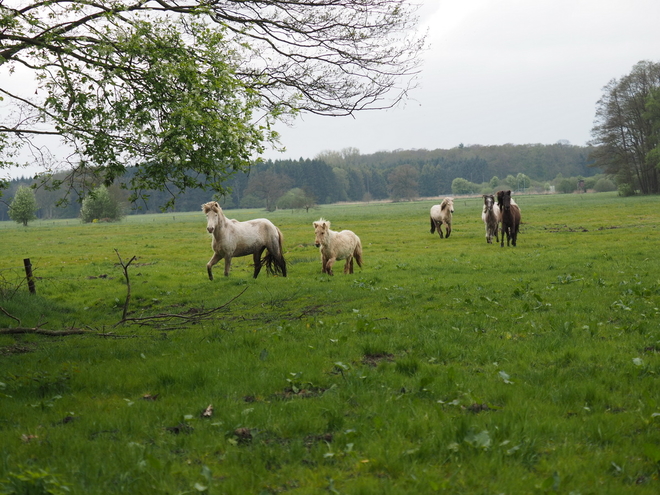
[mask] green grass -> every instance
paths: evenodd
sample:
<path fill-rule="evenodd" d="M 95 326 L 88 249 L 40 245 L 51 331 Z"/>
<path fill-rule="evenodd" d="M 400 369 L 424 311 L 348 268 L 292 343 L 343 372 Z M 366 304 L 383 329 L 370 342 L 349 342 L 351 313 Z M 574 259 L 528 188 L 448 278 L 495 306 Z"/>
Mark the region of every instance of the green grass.
<path fill-rule="evenodd" d="M 24 326 L 51 329 L 83 328 L 110 333 L 114 336 L 78 335 L 63 337 L 0 334 L 0 479 L 17 493 L 48 493 L 65 484 L 74 493 L 288 493 L 579 493 L 583 494 L 658 493 L 660 460 L 660 276 L 657 198 L 590 195 L 516 196 L 524 218 L 516 249 L 486 244 L 479 198 L 456 199 L 452 237 L 442 240 L 428 232 L 431 201 L 324 206 L 309 212 L 228 211 L 228 216 L 243 220 L 267 215 L 283 232 L 290 277 L 252 276 L 251 257 L 234 259 L 231 276 L 208 281 L 205 266 L 212 253 L 202 212 L 129 217 L 123 223 L 82 225 L 73 221 L 37 222 L 26 228 L 7 222 L 0 224 L 0 306 Z M 333 230 L 352 229 L 362 238 L 365 266 L 350 277 L 342 274 L 343 262 L 337 262 L 334 278 L 322 274 L 311 222 L 322 216 L 332 222 Z M 173 320 L 155 325 L 119 325 L 127 288 L 115 249 L 125 261 L 137 257 L 129 269 L 132 294 L 129 317 L 188 313 L 226 306 L 211 319 L 188 324 Z M 32 259 L 38 294 L 31 297 L 21 285 L 22 259 Z M 0 327 L 17 327 L 18 322 L 0 312 Z M 214 405 L 211 417 L 200 416 L 209 404 Z"/>

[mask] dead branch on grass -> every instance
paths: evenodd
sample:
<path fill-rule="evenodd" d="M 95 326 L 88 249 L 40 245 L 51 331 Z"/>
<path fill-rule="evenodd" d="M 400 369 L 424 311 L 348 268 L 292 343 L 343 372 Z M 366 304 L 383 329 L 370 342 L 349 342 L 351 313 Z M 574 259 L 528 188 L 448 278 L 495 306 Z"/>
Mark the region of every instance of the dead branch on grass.
<path fill-rule="evenodd" d="M 49 336 L 62 336 L 88 334 L 102 336 L 116 336 L 112 333 L 106 333 L 75 328 L 64 330 L 48 330 L 37 327 L 32 328 L 26 327 L 15 327 L 13 328 L 0 328 L 0 334 L 5 335 L 30 334 L 35 334 Z"/>
<path fill-rule="evenodd" d="M 0 311 L 8 317 L 14 320 L 18 323 L 19 327 L 21 324 L 21 320 L 7 312 L 4 308 L 0 307 Z"/>
<path fill-rule="evenodd" d="M 163 313 L 151 316 L 128 318 L 124 318 L 113 326 L 117 326 L 124 323 L 130 323 L 142 325 L 149 325 L 166 323 L 169 321 L 174 321 L 181 322 L 185 324 L 193 324 L 210 319 L 218 312 L 224 309 L 241 296 L 249 287 L 248 285 L 238 294 L 221 306 L 206 310 L 199 310 L 192 308 L 183 313 Z"/>

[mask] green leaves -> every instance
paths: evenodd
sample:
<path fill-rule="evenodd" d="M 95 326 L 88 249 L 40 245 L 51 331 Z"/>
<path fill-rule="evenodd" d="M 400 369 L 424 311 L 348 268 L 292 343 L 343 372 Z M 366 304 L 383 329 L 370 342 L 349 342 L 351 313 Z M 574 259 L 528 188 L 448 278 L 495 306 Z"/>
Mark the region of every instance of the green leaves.
<path fill-rule="evenodd" d="M 24 186 L 19 186 L 10 205 L 8 212 L 10 218 L 16 222 L 27 226 L 29 222 L 36 219 L 36 213 L 38 206 L 33 190 Z"/>
<path fill-rule="evenodd" d="M 268 131 L 272 118 L 265 116 L 264 125 L 253 125 L 253 112 L 261 103 L 258 95 L 243 84 L 235 74 L 238 58 L 226 46 L 222 29 L 211 29 L 194 16 L 185 22 L 161 19 L 135 22 L 129 27 L 116 24 L 92 49 L 89 61 L 62 65 L 62 78 L 48 81 L 47 110 L 56 119 L 59 130 L 67 135 L 80 154 L 89 158 L 93 166 L 81 162 L 75 173 L 91 172 L 108 184 L 123 176 L 128 166 L 135 165 L 138 172 L 124 185 L 134 191 L 149 189 L 162 190 L 168 182 L 180 190 L 194 187 L 222 189 L 222 183 L 234 172 L 248 168 L 254 156 L 263 151 L 263 143 L 272 139 Z M 92 80 L 86 75 L 97 71 L 99 76 Z"/>

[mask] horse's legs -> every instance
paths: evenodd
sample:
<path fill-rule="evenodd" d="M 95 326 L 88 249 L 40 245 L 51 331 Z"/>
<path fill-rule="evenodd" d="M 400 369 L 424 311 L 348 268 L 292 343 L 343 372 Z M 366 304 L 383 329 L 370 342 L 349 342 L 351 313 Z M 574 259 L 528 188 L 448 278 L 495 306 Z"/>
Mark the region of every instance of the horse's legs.
<path fill-rule="evenodd" d="M 254 271 L 253 278 L 255 278 L 256 279 L 262 267 L 261 256 L 266 248 L 265 249 L 265 246 L 260 249 L 256 251 L 253 253 Z"/>
<path fill-rule="evenodd" d="M 229 276 L 230 269 L 231 265 L 231 256 L 225 256 L 225 261 L 224 274 L 226 277 Z"/>
<path fill-rule="evenodd" d="M 351 255 L 347 256 L 345 265 L 344 270 L 344 274 L 352 274 L 353 272 L 353 258 Z"/>
<path fill-rule="evenodd" d="M 437 226 L 437 230 L 441 239 L 444 238 L 443 232 L 442 229 L 442 222 L 440 221 L 438 221 L 436 222 Z"/>
<path fill-rule="evenodd" d="M 445 223 L 445 227 L 446 233 L 445 237 L 448 239 L 451 233 L 451 225 L 447 223 Z"/>
<path fill-rule="evenodd" d="M 324 266 L 325 268 L 325 273 L 332 276 L 333 272 L 332 267 L 336 260 L 336 257 L 332 257 L 328 259 L 327 260 Z"/>
<path fill-rule="evenodd" d="M 222 256 L 215 252 L 213 256 L 207 264 L 207 270 L 209 278 L 209 280 L 213 280 L 212 268 L 221 258 L 222 260 Z"/>

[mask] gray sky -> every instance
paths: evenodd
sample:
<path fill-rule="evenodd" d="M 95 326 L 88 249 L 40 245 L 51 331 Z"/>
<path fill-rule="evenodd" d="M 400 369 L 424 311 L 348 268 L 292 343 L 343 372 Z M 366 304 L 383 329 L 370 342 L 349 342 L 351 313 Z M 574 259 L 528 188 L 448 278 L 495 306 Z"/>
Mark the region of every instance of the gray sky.
<path fill-rule="evenodd" d="M 286 153 L 268 152 L 267 159 L 312 158 L 322 151 L 355 147 L 363 154 L 400 149 L 447 149 L 463 144 L 495 145 L 540 143 L 551 144 L 564 139 L 575 145 L 585 145 L 590 139 L 597 102 L 602 95 L 602 89 L 611 79 L 623 77 L 641 60 L 660 61 L 660 0 L 419 0 L 424 3 L 420 12 L 423 29 L 428 27 L 430 44 L 419 80 L 420 86 L 405 105 L 390 110 L 360 113 L 355 119 L 350 117 L 333 118 L 308 115 L 300 117 L 292 127 L 278 126 Z"/>

